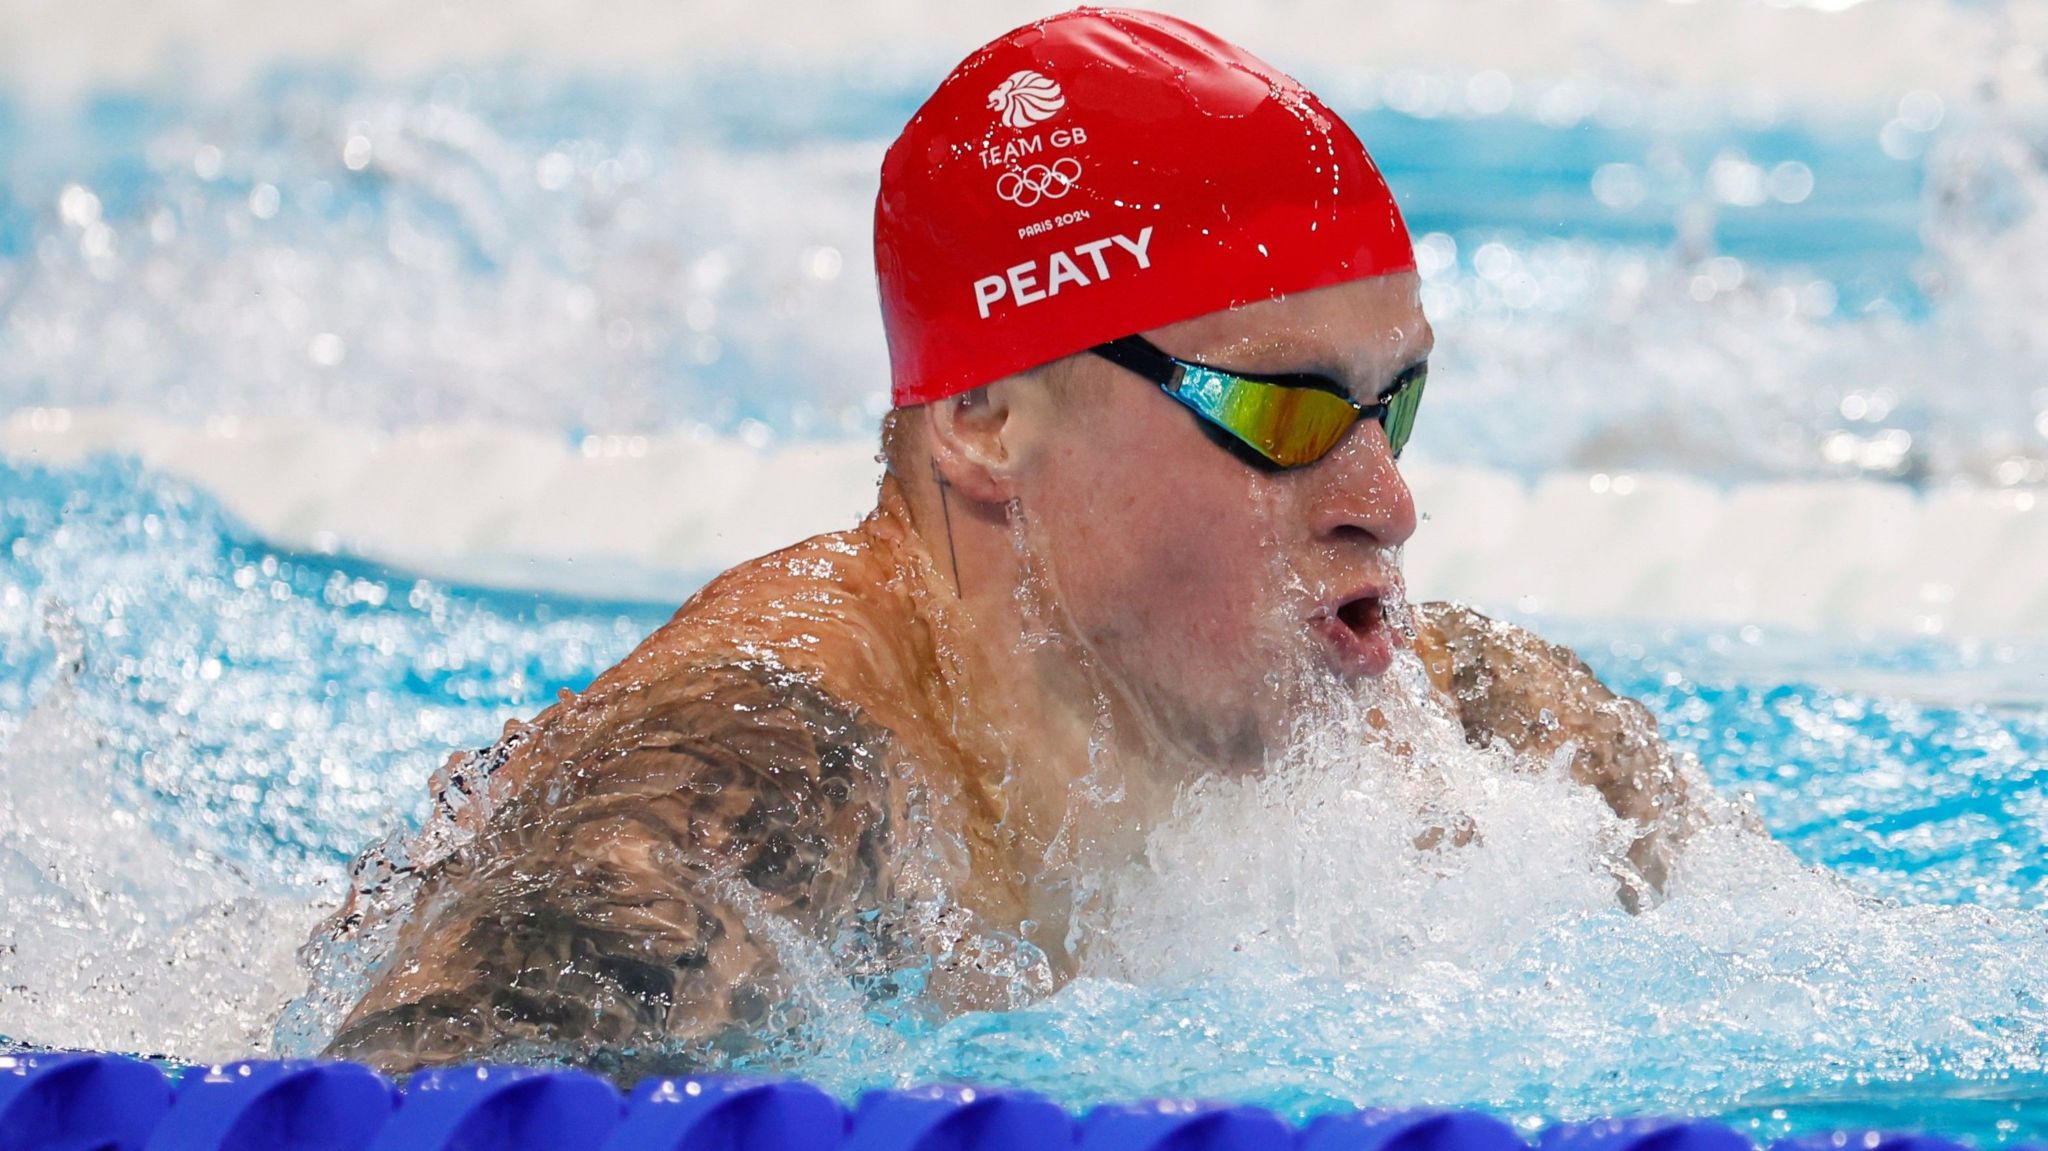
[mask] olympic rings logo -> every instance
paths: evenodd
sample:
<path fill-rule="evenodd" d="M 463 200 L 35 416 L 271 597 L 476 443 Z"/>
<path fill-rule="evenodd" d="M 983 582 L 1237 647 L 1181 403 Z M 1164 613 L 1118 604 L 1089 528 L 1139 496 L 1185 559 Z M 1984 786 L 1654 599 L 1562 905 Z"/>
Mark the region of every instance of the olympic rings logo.
<path fill-rule="evenodd" d="M 1021 207 L 1029 207 L 1044 199 L 1059 199 L 1077 186 L 1082 170 L 1080 162 L 1070 157 L 1063 157 L 1050 165 L 1034 164 L 1020 170 L 1009 170 L 998 178 L 996 190 L 1000 197 Z"/>

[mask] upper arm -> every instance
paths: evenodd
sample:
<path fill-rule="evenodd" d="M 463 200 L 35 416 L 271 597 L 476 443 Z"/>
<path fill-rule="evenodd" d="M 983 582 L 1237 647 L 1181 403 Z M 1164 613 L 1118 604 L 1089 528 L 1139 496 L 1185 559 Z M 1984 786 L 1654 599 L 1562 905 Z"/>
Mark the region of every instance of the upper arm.
<path fill-rule="evenodd" d="M 523 1046 L 583 1055 L 632 1044 L 688 1049 L 727 1045 L 763 1030 L 781 972 L 777 933 L 811 931 L 861 899 L 874 882 L 889 811 L 882 736 L 805 685 L 727 670 L 577 721 L 589 731 L 566 760 L 542 765 L 423 884 L 395 956 L 338 1033 L 329 1051 L 400 1069 Z M 542 737 L 535 746 L 561 754 L 561 740 Z"/>
<path fill-rule="evenodd" d="M 1629 856 L 1650 886 L 1661 891 L 1675 843 L 1683 835 L 1692 805 L 1691 784 L 1658 731 L 1654 718 L 1640 702 L 1614 694 L 1575 653 L 1512 625 L 1494 621 L 1456 604 L 1434 603 L 1417 609 L 1423 626 L 1417 648 L 1434 683 L 1452 697 L 1469 742 L 1483 746 L 1502 741 L 1518 753 L 1543 759 L 1567 753 L 1573 778 L 1597 789 L 1612 809 L 1645 829 Z"/>

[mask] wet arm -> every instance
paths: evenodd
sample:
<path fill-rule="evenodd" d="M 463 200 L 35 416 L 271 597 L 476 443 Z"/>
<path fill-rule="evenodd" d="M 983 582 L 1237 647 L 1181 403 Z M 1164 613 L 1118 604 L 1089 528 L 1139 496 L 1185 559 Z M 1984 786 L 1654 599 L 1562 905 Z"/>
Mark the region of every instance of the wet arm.
<path fill-rule="evenodd" d="M 657 1047 L 688 1062 L 773 1029 L 782 985 L 782 950 L 869 890 L 886 821 L 875 738 L 816 698 L 791 701 L 787 684 L 720 682 L 667 712 L 618 723 L 588 755 L 536 776 L 423 888 L 412 930 L 393 964 L 344 1022 L 328 1053 L 396 1070 L 515 1052 L 593 1062 L 629 1047 Z"/>
<path fill-rule="evenodd" d="M 1469 742 L 1482 747 L 1501 741 L 1521 755 L 1548 759 L 1568 750 L 1573 778 L 1598 790 L 1612 810 L 1643 828 L 1627 858 L 1653 895 L 1662 891 L 1675 852 L 1693 816 L 1693 796 L 1684 770 L 1658 732 L 1654 717 L 1637 701 L 1615 695 L 1570 649 L 1544 641 L 1526 630 L 1486 618 L 1457 604 L 1433 603 L 1417 608 L 1421 627 L 1417 647 L 1434 684 L 1452 697 Z"/>

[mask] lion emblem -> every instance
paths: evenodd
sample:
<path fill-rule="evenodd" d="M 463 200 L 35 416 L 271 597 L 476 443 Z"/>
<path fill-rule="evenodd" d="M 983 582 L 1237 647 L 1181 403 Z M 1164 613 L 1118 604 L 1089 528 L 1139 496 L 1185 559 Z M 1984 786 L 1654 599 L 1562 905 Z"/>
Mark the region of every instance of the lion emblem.
<path fill-rule="evenodd" d="M 1064 107 L 1064 98 L 1058 83 L 1039 73 L 1028 69 L 1014 72 L 988 95 L 988 107 L 1000 113 L 1003 124 L 1014 129 L 1027 128 L 1050 118 Z"/>

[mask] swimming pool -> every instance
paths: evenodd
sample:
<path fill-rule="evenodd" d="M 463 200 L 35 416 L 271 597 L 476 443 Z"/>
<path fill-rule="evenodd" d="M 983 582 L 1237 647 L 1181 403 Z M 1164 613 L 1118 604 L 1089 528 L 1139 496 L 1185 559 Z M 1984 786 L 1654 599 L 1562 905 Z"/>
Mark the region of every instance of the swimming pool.
<path fill-rule="evenodd" d="M 723 450 L 866 449 L 884 378 L 863 248 L 875 158 L 937 69 L 858 53 L 828 68 L 761 55 L 621 78 L 571 66 L 474 65 L 394 79 L 367 68 L 271 64 L 219 94 L 113 83 L 61 101 L 16 94 L 0 104 L 0 406 L 14 434 L 0 473 L 0 952 L 0 1034 L 10 1041 L 205 1058 L 308 1049 L 325 1023 L 293 958 L 359 847 L 422 811 L 431 767 L 617 659 L 730 550 L 742 511 L 705 480 L 663 488 L 671 544 L 616 572 L 476 563 L 484 539 L 539 538 L 536 489 L 475 498 L 466 541 L 389 514 L 327 532 L 310 492 L 377 499 L 375 463 L 425 427 L 458 468 L 519 430 L 571 459 L 673 462 Z M 1859 634 L 1853 612 L 1831 630 L 1534 615 L 1620 689 L 1643 698 L 1725 792 L 1749 794 L 1783 849 L 1735 836 L 1706 846 L 1673 899 L 1647 917 L 1620 915 L 1596 872 L 1600 826 L 1554 779 L 1491 788 L 1457 762 L 1446 785 L 1494 831 L 1486 847 L 1416 870 L 1387 817 L 1386 765 L 1336 754 L 1192 798 L 1125 892 L 1113 961 L 1038 1005 L 948 1020 L 817 980 L 818 1031 L 780 1064 L 837 1090 L 941 1078 L 1029 1086 L 1072 1105 L 1157 1095 L 1217 1095 L 1304 1115 L 1341 1103 L 1475 1103 L 1517 1118 L 1657 1110 L 1723 1114 L 1763 1132 L 1904 1120 L 1993 1142 L 2048 1136 L 2048 658 L 2038 637 Z M 1360 67 L 1273 51 L 1351 118 L 1411 210 L 1444 353 L 1416 464 L 1516 478 L 1680 472 L 1725 493 L 1786 481 L 2025 494 L 2048 477 L 2048 403 L 2029 311 L 2032 170 L 1993 162 L 2027 139 L 2037 105 L 1922 87 L 1729 103 L 1615 72 Z M 269 464 L 207 477 L 137 462 L 176 424 L 243 445 L 251 425 L 293 429 Z M 58 461 L 18 447 L 55 421 L 98 426 L 123 456 Z M 1699 49 L 1741 63 L 1746 16 L 1722 16 Z M 1641 536 L 1609 561 L 1654 567 L 1663 537 Z M 343 442 L 373 444 L 368 468 L 322 470 Z"/>

